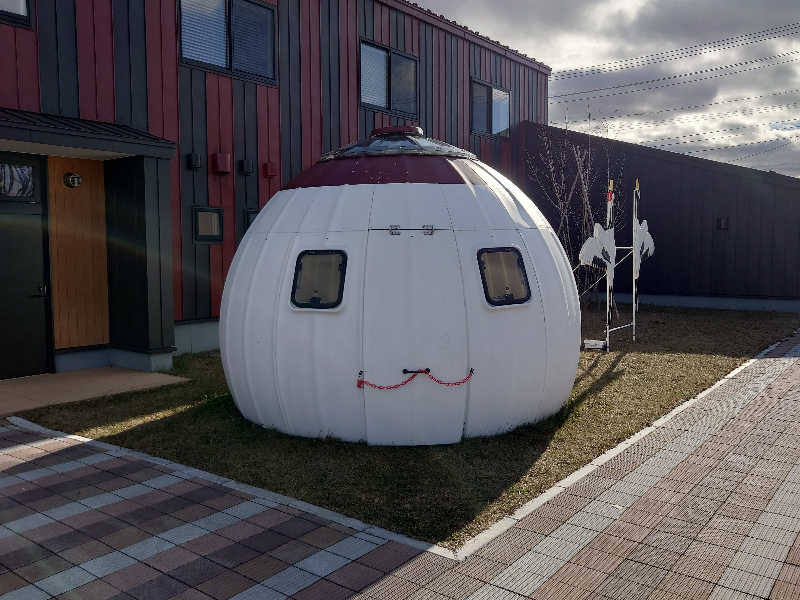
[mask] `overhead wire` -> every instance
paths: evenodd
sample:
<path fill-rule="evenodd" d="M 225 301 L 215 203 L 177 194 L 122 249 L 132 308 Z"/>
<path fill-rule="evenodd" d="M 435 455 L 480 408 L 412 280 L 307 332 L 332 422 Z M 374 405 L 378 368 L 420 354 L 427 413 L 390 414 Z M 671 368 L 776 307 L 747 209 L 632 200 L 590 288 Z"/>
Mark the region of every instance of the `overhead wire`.
<path fill-rule="evenodd" d="M 800 122 L 799 118 L 774 121 L 765 124 L 761 123 L 749 124 L 736 127 L 704 131 L 691 133 L 675 136 L 667 136 L 655 138 L 649 138 L 648 142 L 672 140 L 680 140 L 702 136 L 710 134 L 733 132 L 752 129 L 753 127 L 764 128 L 775 124 L 790 123 L 796 123 Z M 732 135 L 740 135 L 735 133 Z"/>
<path fill-rule="evenodd" d="M 605 121 L 617 119 L 659 114 L 670 112 L 680 112 L 698 109 L 708 107 L 739 102 L 746 102 L 774 96 L 787 95 L 796 93 L 800 93 L 800 87 L 795 89 L 781 90 L 758 95 L 721 100 L 708 103 L 671 107 L 650 111 L 616 114 L 605 115 L 589 118 L 588 121 Z M 549 124 L 557 126 L 561 123 L 554 121 L 550 121 Z"/>
<path fill-rule="evenodd" d="M 762 69 L 779 66 L 785 64 L 800 62 L 799 58 L 794 58 L 778 62 L 750 67 L 748 68 L 705 76 L 683 81 L 677 81 L 661 85 L 645 87 L 641 89 L 620 91 L 593 96 L 560 100 L 549 103 L 551 104 L 559 104 L 579 102 L 586 102 L 586 101 L 644 92 L 694 83 L 721 78 Z"/>
<path fill-rule="evenodd" d="M 774 147 L 760 151 L 755 152 L 742 156 L 732 159 L 728 162 L 736 162 L 771 152 L 775 151 L 790 145 L 793 144 L 796 139 L 800 138 L 800 134 L 794 135 L 788 138 L 777 138 L 771 141 L 777 141 L 781 139 L 786 140 Z"/>
<path fill-rule="evenodd" d="M 711 113 L 706 113 L 692 114 L 665 119 L 652 121 L 640 121 L 625 125 L 626 130 L 654 127 L 668 123 L 677 123 L 703 121 L 710 121 L 722 117 L 740 114 L 743 115 L 750 115 L 761 114 L 778 110 L 782 110 L 800 105 L 800 100 L 794 102 L 772 105 L 768 105 L 757 107 L 744 107 L 736 110 Z M 581 125 L 582 122 L 575 121 L 574 125 Z M 563 124 L 555 123 L 563 127 Z"/>
<path fill-rule="evenodd" d="M 786 136 L 780 136 L 773 139 L 756 141 L 715 147 L 707 148 L 701 148 L 693 150 L 687 150 L 678 152 L 682 154 L 692 154 L 709 152 L 713 151 L 730 149 L 761 144 L 768 143 L 783 139 L 786 139 Z M 649 147 L 660 148 L 660 146 L 651 146 Z M 642 145 L 648 145 L 646 142 Z M 790 137 L 796 137 L 795 135 Z"/>
<path fill-rule="evenodd" d="M 552 95 L 551 98 L 560 98 L 570 96 L 624 88 L 651 84 L 663 81 L 668 81 L 732 68 L 786 57 L 800 54 L 800 50 L 786 52 L 773 55 L 725 65 L 719 65 L 685 73 L 676 74 L 645 80 L 585 90 L 581 90 Z"/>
<path fill-rule="evenodd" d="M 711 51 L 725 50 L 788 35 L 792 35 L 800 29 L 800 22 L 794 22 L 740 35 L 709 42 L 703 42 L 680 48 L 634 57 L 609 61 L 602 63 L 558 71 L 554 71 L 551 75 L 551 80 L 580 77 L 607 72 L 636 68 L 659 62 L 665 62 L 695 56 Z"/>

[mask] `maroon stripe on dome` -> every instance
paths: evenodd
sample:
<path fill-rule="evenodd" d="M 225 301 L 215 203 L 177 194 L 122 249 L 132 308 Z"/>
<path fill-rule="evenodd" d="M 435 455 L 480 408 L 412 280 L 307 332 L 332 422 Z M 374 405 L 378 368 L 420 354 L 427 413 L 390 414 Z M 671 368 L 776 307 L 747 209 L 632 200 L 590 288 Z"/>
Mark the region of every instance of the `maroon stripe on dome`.
<path fill-rule="evenodd" d="M 365 184 L 413 183 L 462 184 L 467 183 L 480 185 L 485 183 L 471 166 L 472 160 L 439 156 L 399 154 L 400 155 L 369 156 L 321 161 L 300 174 L 286 185 L 284 189 Z"/>

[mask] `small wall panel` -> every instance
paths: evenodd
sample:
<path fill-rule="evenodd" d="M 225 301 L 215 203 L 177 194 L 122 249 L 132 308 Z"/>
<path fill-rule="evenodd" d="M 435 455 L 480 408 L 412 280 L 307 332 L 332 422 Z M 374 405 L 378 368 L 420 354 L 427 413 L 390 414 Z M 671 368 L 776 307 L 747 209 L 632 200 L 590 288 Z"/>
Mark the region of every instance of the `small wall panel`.
<path fill-rule="evenodd" d="M 73 348 L 105 344 L 109 341 L 108 281 L 104 167 L 101 161 L 60 158 L 50 158 L 48 162 L 49 224 L 51 263 L 51 288 L 55 349 Z M 68 189 L 63 182 L 64 174 L 69 172 L 76 173 L 82 177 L 82 186 Z"/>

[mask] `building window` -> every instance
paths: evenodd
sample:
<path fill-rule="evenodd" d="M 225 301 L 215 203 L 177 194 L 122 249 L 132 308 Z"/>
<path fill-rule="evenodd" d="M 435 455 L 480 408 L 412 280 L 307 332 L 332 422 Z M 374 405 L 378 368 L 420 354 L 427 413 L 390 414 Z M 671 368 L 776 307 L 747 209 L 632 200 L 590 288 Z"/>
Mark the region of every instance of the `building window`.
<path fill-rule="evenodd" d="M 521 254 L 518 249 L 511 247 L 498 247 L 478 250 L 477 257 L 485 295 L 487 302 L 493 306 L 501 306 L 526 303 L 530 298 L 530 292 L 525 268 Z"/>
<path fill-rule="evenodd" d="M 307 250 L 300 253 L 297 259 L 291 297 L 292 304 L 300 308 L 329 309 L 337 307 L 342 301 L 347 259 L 345 252 L 340 250 Z"/>
<path fill-rule="evenodd" d="M 218 69 L 269 80 L 275 80 L 275 9 L 256 0 L 181 0 L 181 31 L 182 57 L 186 60 L 206 64 Z"/>
<path fill-rule="evenodd" d="M 274 66 L 274 11 L 246 0 L 233 0 L 233 10 L 231 27 L 233 39 L 233 70 L 261 76 L 270 79 L 275 79 Z"/>
<path fill-rule="evenodd" d="M 33 167 L 28 165 L 24 165 L 5 163 L 0 163 L 0 199 L 15 201 L 28 201 L 33 195 L 34 190 L 33 175 Z"/>
<path fill-rule="evenodd" d="M 367 106 L 409 116 L 417 116 L 417 60 L 413 58 L 385 48 L 366 43 L 361 43 L 361 103 Z"/>
<path fill-rule="evenodd" d="M 29 0 L 0 0 L 0 21 L 14 25 L 29 25 Z"/>
<path fill-rule="evenodd" d="M 507 135 L 510 124 L 510 93 L 506 91 L 473 81 L 472 86 L 472 131 L 476 133 L 496 135 Z"/>
<path fill-rule="evenodd" d="M 223 241 L 223 209 L 215 207 L 194 207 L 194 238 L 196 242 L 207 243 L 219 243 Z"/>

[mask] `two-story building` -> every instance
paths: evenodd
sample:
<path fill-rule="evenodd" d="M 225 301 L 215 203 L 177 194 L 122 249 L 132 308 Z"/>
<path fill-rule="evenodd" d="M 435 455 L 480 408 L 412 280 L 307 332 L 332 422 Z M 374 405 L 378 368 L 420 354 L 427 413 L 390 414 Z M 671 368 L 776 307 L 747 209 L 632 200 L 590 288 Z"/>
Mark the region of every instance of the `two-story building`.
<path fill-rule="evenodd" d="M 226 271 L 247 224 L 276 191 L 329 150 L 357 141 L 376 127 L 415 123 L 432 136 L 471 150 L 500 169 L 521 163 L 507 135 L 523 121 L 547 123 L 547 66 L 404 0 L 0 0 L 0 285 L 0 378 L 110 364 L 149 369 L 169 367 L 173 352 L 208 349 L 217 345 L 216 320 Z"/>

